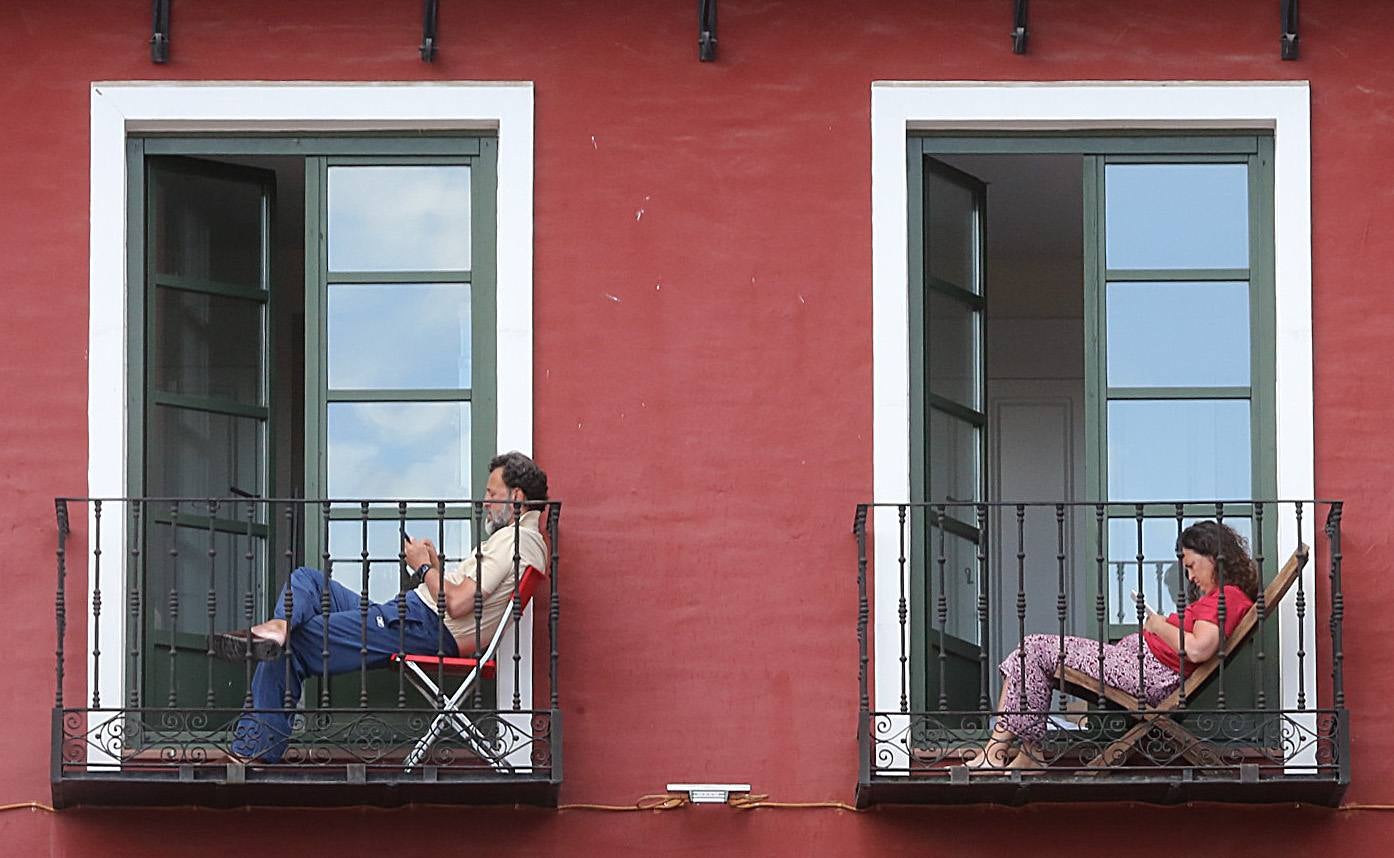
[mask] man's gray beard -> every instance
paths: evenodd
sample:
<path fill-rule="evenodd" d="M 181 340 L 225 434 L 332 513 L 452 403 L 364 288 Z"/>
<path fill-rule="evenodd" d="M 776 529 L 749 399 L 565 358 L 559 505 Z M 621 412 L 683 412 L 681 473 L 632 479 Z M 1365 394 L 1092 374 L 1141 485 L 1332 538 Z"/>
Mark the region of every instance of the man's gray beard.
<path fill-rule="evenodd" d="M 500 529 L 504 527 L 509 523 L 507 510 L 502 510 L 497 516 L 492 513 L 487 513 L 483 523 L 483 537 L 487 538 Z"/>

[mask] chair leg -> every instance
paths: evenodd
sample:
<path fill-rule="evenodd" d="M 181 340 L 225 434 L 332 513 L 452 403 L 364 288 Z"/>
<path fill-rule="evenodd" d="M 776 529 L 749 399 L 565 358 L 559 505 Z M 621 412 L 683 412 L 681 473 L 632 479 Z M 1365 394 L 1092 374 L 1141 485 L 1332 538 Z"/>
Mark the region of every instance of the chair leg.
<path fill-rule="evenodd" d="M 446 715 L 444 713 L 436 715 L 427 731 L 417 742 L 413 749 L 404 760 L 404 771 L 409 773 L 424 759 L 440 736 L 443 731 L 446 721 Z"/>

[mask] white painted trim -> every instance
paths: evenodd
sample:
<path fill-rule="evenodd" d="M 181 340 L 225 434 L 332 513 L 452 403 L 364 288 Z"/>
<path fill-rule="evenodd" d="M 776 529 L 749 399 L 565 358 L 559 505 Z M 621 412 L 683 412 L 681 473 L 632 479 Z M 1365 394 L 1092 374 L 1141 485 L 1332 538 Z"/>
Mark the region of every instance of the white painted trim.
<path fill-rule="evenodd" d="M 201 82 L 97 82 L 91 86 L 91 149 L 88 458 L 88 493 L 93 497 L 126 497 L 126 245 L 126 134 L 143 131 L 224 131 L 293 132 L 347 130 L 414 131 L 424 129 L 495 130 L 498 136 L 497 279 L 497 449 L 532 451 L 532 298 L 534 95 L 531 82 L 360 83 Z M 101 676 L 101 698 L 106 705 L 120 705 L 124 698 L 124 632 L 121 612 L 108 611 L 97 629 L 89 616 L 89 633 L 107 656 Z M 102 550 L 107 558 L 124 556 L 125 533 L 109 524 L 102 532 Z M 531 671 L 527 671 L 518 689 L 526 709 L 532 707 Z M 511 702 L 513 692 L 511 671 L 497 682 L 499 699 Z M 530 660 L 532 635 L 524 633 L 522 652 Z M 105 602 L 120 604 L 106 584 Z M 524 618 L 530 631 L 531 612 Z M 89 659 L 89 684 L 94 673 Z"/>
<path fill-rule="evenodd" d="M 871 84 L 871 132 L 873 371 L 873 494 L 878 503 L 909 499 L 909 397 L 906 134 L 911 130 L 1122 130 L 1269 129 L 1275 134 L 1274 195 L 1276 323 L 1277 493 L 1282 498 L 1311 498 L 1314 494 L 1311 279 L 1310 98 L 1307 82 L 1023 82 L 1019 83 L 890 81 Z M 897 654 L 899 581 L 897 531 L 893 509 L 874 515 L 874 653 Z M 874 660 L 874 706 L 879 711 L 897 710 L 902 677 L 897 656 Z M 1298 664 L 1290 649 L 1281 656 L 1283 707 L 1295 709 Z M 1315 659 L 1308 658 L 1303 669 L 1310 707 L 1315 701 Z M 1284 610 L 1280 627 L 1285 640 L 1295 640 L 1297 618 Z M 1292 546 L 1295 534 L 1290 517 L 1279 530 L 1280 545 Z M 1315 621 L 1311 611 L 1303 623 L 1307 640 L 1314 641 Z M 1312 594 L 1314 562 L 1304 571 L 1304 587 Z"/>

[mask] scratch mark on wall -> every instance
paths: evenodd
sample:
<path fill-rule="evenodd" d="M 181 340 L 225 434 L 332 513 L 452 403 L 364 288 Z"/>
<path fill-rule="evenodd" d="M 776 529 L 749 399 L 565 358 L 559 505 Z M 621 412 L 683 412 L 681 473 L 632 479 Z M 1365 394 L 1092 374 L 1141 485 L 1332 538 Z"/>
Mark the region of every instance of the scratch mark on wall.
<path fill-rule="evenodd" d="M 603 293 L 605 297 L 612 301 L 618 303 L 622 301 L 618 296 L 608 293 Z"/>
<path fill-rule="evenodd" d="M 636 221 L 640 220 L 645 212 L 645 208 L 641 208 L 636 211 L 635 217 Z"/>
<path fill-rule="evenodd" d="M 597 141 L 593 134 L 590 138 L 592 143 L 593 149 L 598 149 Z"/>

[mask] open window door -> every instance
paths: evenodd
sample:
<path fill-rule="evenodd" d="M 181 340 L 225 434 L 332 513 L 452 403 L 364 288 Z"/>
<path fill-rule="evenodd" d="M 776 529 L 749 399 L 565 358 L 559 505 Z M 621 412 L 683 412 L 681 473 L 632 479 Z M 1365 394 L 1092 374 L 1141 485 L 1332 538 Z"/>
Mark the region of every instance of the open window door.
<path fill-rule="evenodd" d="M 211 633 L 247 625 L 249 608 L 260 618 L 267 605 L 267 549 L 271 525 L 260 503 L 210 500 L 266 496 L 268 486 L 270 239 L 274 173 L 191 158 L 153 157 L 146 160 L 143 406 L 141 464 L 132 477 L 147 501 L 141 520 L 143 550 L 137 564 L 146 606 L 138 678 L 145 706 L 241 706 L 246 685 L 244 666 L 212 662 L 207 657 Z"/>
<path fill-rule="evenodd" d="M 918 276 L 917 325 L 923 339 L 913 371 L 922 448 L 916 451 L 915 495 L 930 506 L 917 511 L 915 565 L 920 582 L 923 641 L 915 650 L 922 655 L 916 685 L 924 689 L 923 709 L 978 710 L 988 693 L 987 635 L 987 513 L 976 505 L 984 499 L 985 479 L 984 265 L 987 190 L 983 182 L 933 158 L 922 155 L 922 257 L 911 273 Z"/>

